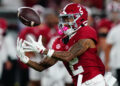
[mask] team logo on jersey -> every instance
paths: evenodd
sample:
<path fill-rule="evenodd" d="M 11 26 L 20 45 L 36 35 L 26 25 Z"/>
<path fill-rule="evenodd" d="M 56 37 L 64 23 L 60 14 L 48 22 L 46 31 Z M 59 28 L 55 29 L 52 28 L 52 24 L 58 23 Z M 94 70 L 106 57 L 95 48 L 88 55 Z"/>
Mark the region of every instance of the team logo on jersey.
<path fill-rule="evenodd" d="M 66 49 L 70 49 L 69 48 L 68 44 L 67 46 L 65 46 Z"/>
<path fill-rule="evenodd" d="M 56 46 L 56 49 L 60 49 L 61 47 L 60 43 L 59 45 L 58 43 Z"/>

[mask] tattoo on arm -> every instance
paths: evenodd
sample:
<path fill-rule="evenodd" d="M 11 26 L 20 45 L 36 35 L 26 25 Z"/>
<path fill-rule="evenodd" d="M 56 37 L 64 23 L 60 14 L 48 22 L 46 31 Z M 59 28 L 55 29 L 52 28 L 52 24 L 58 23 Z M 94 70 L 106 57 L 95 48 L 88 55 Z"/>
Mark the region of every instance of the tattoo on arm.
<path fill-rule="evenodd" d="M 80 40 L 72 46 L 72 48 L 68 51 L 63 51 L 57 52 L 59 51 L 54 52 L 53 56 L 52 57 L 57 59 L 60 60 L 69 62 L 71 60 L 76 57 L 81 55 L 89 48 L 94 48 L 95 46 L 95 44 L 93 40 L 89 39 L 82 39 Z"/>
<path fill-rule="evenodd" d="M 71 53 L 77 56 L 79 56 L 83 54 L 87 49 L 91 47 L 91 39 L 82 39 L 80 40 L 75 44 L 73 46 L 70 50 Z"/>
<path fill-rule="evenodd" d="M 29 66 L 35 69 L 36 70 L 41 72 L 42 71 L 50 67 L 56 63 L 57 61 L 57 60 L 53 58 L 49 58 L 45 57 L 47 58 L 43 59 L 44 60 L 39 63 L 34 62 L 30 60 L 29 61 L 27 64 Z"/>

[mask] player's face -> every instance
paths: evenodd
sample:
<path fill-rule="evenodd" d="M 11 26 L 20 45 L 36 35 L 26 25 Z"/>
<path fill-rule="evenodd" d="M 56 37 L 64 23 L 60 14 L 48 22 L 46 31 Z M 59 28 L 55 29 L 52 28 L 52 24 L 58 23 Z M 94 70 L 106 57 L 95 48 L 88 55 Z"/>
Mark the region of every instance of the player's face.
<path fill-rule="evenodd" d="M 67 23 L 75 21 L 74 20 L 72 16 L 61 16 L 60 18 L 60 22 Z"/>
<path fill-rule="evenodd" d="M 105 49 L 106 45 L 106 38 L 108 31 L 109 30 L 105 27 L 103 27 L 99 29 L 98 32 L 99 44 L 100 47 L 103 51 Z"/>
<path fill-rule="evenodd" d="M 72 34 L 69 32 L 73 32 L 75 31 L 71 31 L 74 20 L 74 17 L 71 15 L 62 15 L 64 16 L 60 16 L 59 19 L 59 31 L 61 32 L 57 32 L 60 34 L 63 33 L 67 35 L 68 35 Z M 69 33 L 71 34 L 68 34 Z"/>
<path fill-rule="evenodd" d="M 68 25 L 74 21 L 74 18 L 71 16 L 62 16 L 58 19 L 61 20 L 59 22 L 63 23 L 64 27 L 66 27 L 70 28 L 70 25 Z"/>
<path fill-rule="evenodd" d="M 65 16 L 63 18 L 62 16 L 63 22 L 73 22 L 73 17 L 69 16 L 71 17 Z"/>
<path fill-rule="evenodd" d="M 108 31 L 109 30 L 105 27 L 103 27 L 99 29 L 98 32 L 99 39 L 105 39 L 107 35 Z"/>

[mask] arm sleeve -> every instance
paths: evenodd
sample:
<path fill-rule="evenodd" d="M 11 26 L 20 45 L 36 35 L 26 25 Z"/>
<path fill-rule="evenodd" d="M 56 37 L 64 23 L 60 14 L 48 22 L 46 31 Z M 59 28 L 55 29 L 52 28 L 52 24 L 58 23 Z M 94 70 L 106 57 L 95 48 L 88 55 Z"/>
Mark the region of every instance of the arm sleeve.
<path fill-rule="evenodd" d="M 77 34 L 75 39 L 76 39 L 77 42 L 79 39 L 90 39 L 94 40 L 97 45 L 97 43 L 98 41 L 96 32 L 93 28 L 89 27 L 84 27 L 80 30 L 79 30 Z"/>

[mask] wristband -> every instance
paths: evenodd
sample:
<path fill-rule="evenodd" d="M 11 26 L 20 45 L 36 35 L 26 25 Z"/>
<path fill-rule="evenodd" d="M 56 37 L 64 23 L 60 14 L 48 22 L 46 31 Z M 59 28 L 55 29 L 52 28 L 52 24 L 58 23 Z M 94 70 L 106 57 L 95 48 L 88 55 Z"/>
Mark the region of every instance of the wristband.
<path fill-rule="evenodd" d="M 49 49 L 47 55 L 49 58 L 52 57 L 52 56 L 54 52 L 54 50 L 53 49 Z"/>

